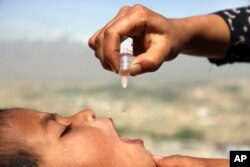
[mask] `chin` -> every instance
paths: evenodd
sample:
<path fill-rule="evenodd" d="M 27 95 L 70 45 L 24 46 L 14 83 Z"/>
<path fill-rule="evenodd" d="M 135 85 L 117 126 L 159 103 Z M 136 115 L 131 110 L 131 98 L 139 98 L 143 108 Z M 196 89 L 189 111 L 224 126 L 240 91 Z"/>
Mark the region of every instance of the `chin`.
<path fill-rule="evenodd" d="M 135 159 L 134 161 L 136 161 L 135 163 L 137 164 L 132 166 L 134 167 L 156 167 L 155 163 L 152 157 L 152 154 L 149 152 L 143 147 L 139 147 L 139 149 L 137 146 L 137 152 L 135 156 L 134 155 Z"/>

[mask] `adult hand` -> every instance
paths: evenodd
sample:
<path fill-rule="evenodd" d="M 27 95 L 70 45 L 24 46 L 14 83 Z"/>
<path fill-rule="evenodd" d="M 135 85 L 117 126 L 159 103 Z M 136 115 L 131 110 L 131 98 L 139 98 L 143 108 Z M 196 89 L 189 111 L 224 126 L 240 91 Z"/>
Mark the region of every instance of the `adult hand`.
<path fill-rule="evenodd" d="M 186 156 L 175 155 L 173 156 L 165 157 L 155 156 L 153 157 L 157 167 L 229 167 L 229 161 L 224 159 L 214 159 L 198 158 Z"/>
<path fill-rule="evenodd" d="M 185 35 L 185 31 L 182 27 L 182 22 L 178 21 L 177 23 L 174 19 L 168 19 L 159 14 L 156 13 L 141 5 L 136 5 L 132 7 L 125 7 L 121 8 L 116 17 L 111 20 L 107 25 L 95 33 L 89 40 L 89 45 L 95 52 L 96 57 L 100 59 L 102 65 L 105 69 L 113 71 L 118 73 L 119 69 L 119 48 L 121 39 L 126 36 L 132 37 L 134 41 L 133 45 L 134 49 L 134 56 L 137 56 L 132 63 L 130 71 L 131 75 L 134 76 L 142 73 L 156 71 L 161 65 L 165 60 L 171 60 L 175 58 L 178 54 L 183 44 L 187 39 L 188 35 Z"/>

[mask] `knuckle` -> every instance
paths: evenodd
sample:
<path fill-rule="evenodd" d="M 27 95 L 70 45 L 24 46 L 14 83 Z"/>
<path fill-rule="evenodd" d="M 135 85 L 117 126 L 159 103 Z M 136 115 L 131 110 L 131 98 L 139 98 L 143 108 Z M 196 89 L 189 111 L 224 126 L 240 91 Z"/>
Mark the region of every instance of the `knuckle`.
<path fill-rule="evenodd" d="M 112 27 L 108 28 L 104 31 L 104 35 L 105 39 L 107 37 L 108 39 L 111 35 L 112 37 L 112 35 L 114 32 L 112 28 L 110 28 Z"/>
<path fill-rule="evenodd" d="M 127 11 L 130 7 L 128 6 L 123 6 L 119 11 L 119 13 L 122 13 Z"/>
<path fill-rule="evenodd" d="M 144 11 L 146 9 L 143 5 L 139 4 L 137 4 L 133 6 L 133 8 L 139 11 Z"/>
<path fill-rule="evenodd" d="M 102 40 L 102 39 L 100 35 L 96 37 L 95 42 L 98 46 L 101 42 Z"/>
<path fill-rule="evenodd" d="M 88 45 L 93 49 L 95 49 L 95 43 L 93 39 L 94 38 L 90 38 L 88 41 Z"/>
<path fill-rule="evenodd" d="M 103 31 L 104 30 L 100 31 L 98 35 L 96 36 L 94 40 L 96 46 L 97 45 L 98 46 L 102 43 L 103 39 Z"/>
<path fill-rule="evenodd" d="M 142 5 L 138 4 L 134 6 L 133 6 L 135 17 L 137 20 L 143 24 L 146 23 L 149 15 L 148 13 L 148 9 Z"/>
<path fill-rule="evenodd" d="M 133 6 L 133 8 L 137 13 L 138 14 L 141 16 L 146 16 L 148 12 L 147 8 L 140 4 L 137 4 Z"/>

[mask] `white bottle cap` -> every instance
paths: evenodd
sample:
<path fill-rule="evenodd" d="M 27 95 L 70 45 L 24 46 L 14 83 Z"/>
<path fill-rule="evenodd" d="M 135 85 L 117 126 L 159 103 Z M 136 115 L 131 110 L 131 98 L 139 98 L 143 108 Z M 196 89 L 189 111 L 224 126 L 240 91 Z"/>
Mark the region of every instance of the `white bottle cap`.
<path fill-rule="evenodd" d="M 129 37 L 126 37 L 125 39 L 124 37 L 120 45 L 120 54 L 129 54 L 133 55 L 133 39 Z"/>

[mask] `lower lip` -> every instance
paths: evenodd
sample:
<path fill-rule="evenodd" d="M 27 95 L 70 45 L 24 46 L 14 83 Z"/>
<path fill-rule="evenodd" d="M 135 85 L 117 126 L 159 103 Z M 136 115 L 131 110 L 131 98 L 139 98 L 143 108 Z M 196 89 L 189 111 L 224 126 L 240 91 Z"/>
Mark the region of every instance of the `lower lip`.
<path fill-rule="evenodd" d="M 144 141 L 140 139 L 129 139 L 125 137 L 120 137 L 121 140 L 126 143 L 133 144 L 139 144 L 144 145 Z"/>

